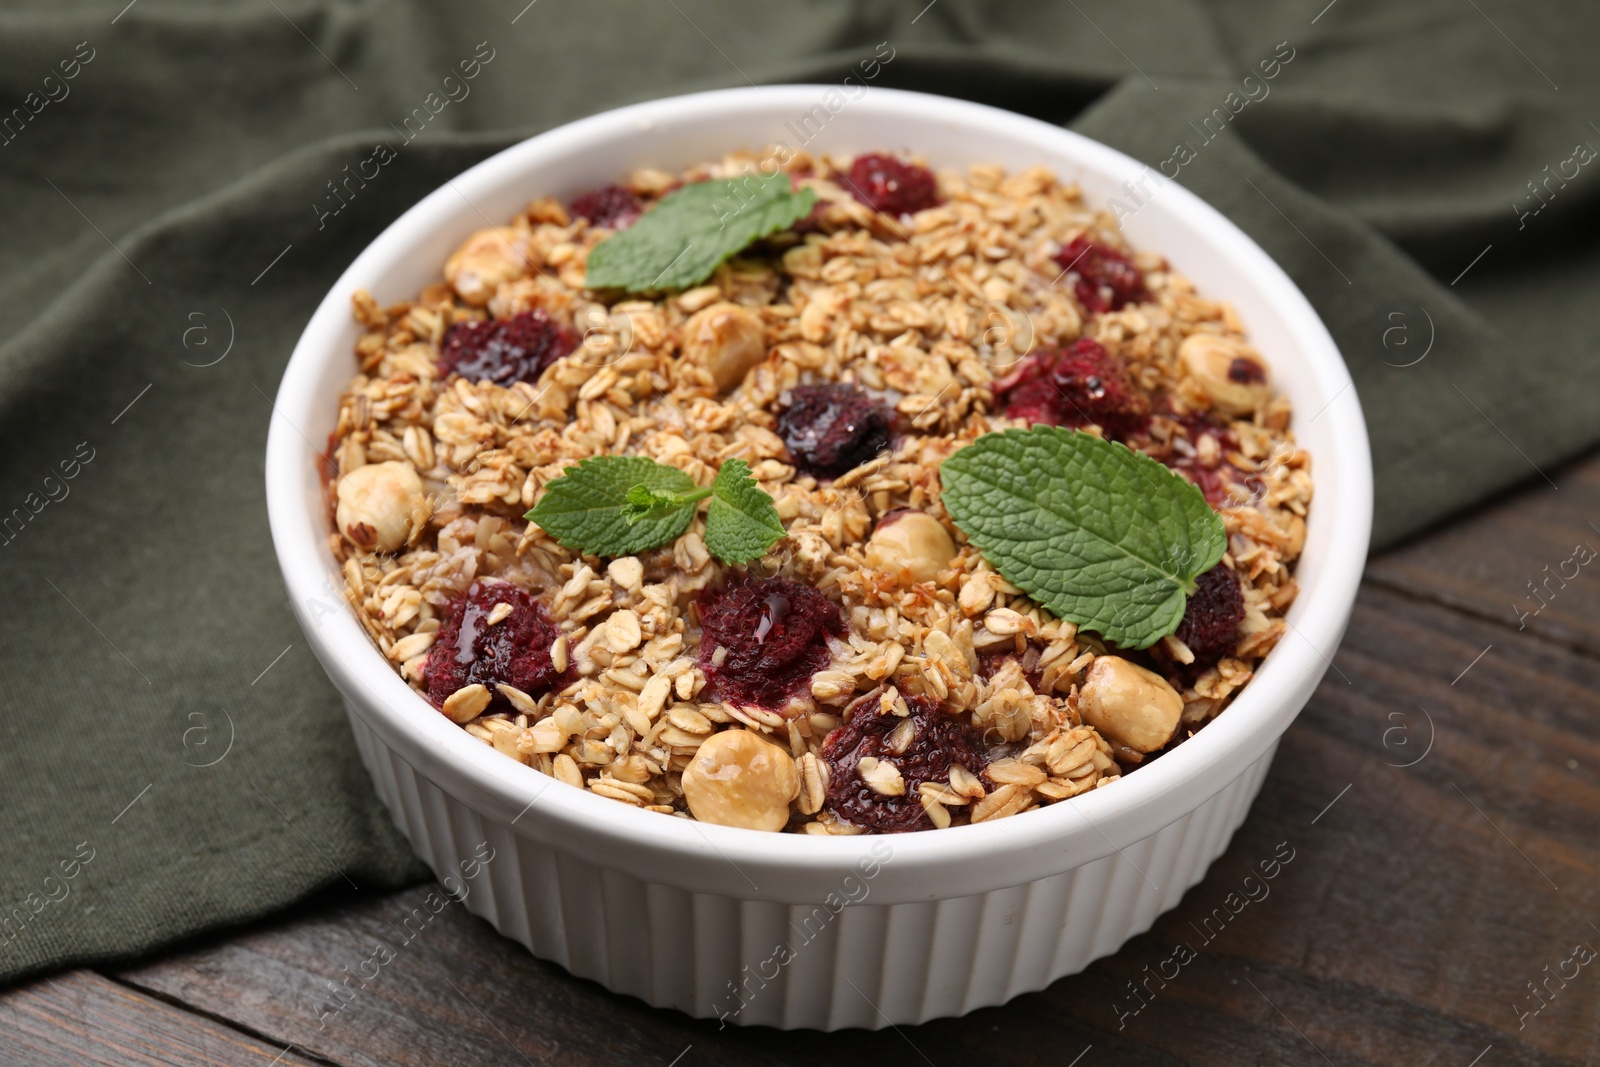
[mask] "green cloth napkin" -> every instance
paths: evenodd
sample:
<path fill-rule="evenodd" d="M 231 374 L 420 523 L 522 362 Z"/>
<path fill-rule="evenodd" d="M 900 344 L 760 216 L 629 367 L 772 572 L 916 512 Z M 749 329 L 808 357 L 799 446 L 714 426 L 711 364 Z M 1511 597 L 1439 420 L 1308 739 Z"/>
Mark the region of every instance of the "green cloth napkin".
<path fill-rule="evenodd" d="M 7 588 L 0 664 L 0 977 L 133 955 L 199 932 L 259 917 L 328 886 L 388 889 L 425 874 L 369 789 L 337 700 L 293 621 L 270 544 L 262 491 L 264 445 L 276 384 L 301 327 L 340 271 L 387 223 L 445 179 L 516 139 L 611 106 L 692 89 L 785 81 L 837 83 L 866 59 L 892 53 L 872 84 L 960 95 L 1066 124 L 1167 170 L 1234 219 L 1284 265 L 1322 314 L 1349 360 L 1368 416 L 1378 476 L 1378 543 L 1391 542 L 1515 482 L 1552 475 L 1553 463 L 1595 441 L 1600 398 L 1591 351 L 1600 268 L 1593 155 L 1599 9 L 1580 4 L 1245 0 L 1156 4 L 838 0 L 776 5 L 596 0 L 236 4 L 117 0 L 111 4 L 12 4 L 0 13 L 0 338 L 0 563 Z M 398 151 L 354 196 L 330 193 L 382 141 Z"/>

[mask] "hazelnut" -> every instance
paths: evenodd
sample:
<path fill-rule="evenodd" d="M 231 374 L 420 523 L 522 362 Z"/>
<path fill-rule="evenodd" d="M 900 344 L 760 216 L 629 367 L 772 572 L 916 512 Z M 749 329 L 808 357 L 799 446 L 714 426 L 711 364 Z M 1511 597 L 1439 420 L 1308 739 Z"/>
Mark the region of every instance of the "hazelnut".
<path fill-rule="evenodd" d="M 950 535 L 938 520 L 923 512 L 912 510 L 900 510 L 886 515 L 880 522 L 869 540 L 865 555 L 866 563 L 873 568 L 897 574 L 905 571 L 913 582 L 932 581 L 940 571 L 948 567 L 957 550 Z"/>
<path fill-rule="evenodd" d="M 360 550 L 384 553 L 394 552 L 407 542 L 415 531 L 429 520 L 431 511 L 420 477 L 410 464 L 400 461 L 388 461 L 359 467 L 340 478 L 337 488 L 336 524 L 341 534 Z"/>
<path fill-rule="evenodd" d="M 1231 416 L 1246 416 L 1265 405 L 1271 395 L 1269 369 L 1257 350 L 1237 339 L 1208 334 L 1193 334 L 1180 343 L 1178 354 L 1200 387 L 1219 411 Z"/>
<path fill-rule="evenodd" d="M 1153 752 L 1165 746 L 1176 733 L 1183 708 L 1182 698 L 1162 677 L 1121 657 L 1107 655 L 1094 658 L 1079 694 L 1078 710 L 1084 723 L 1094 728 L 1110 741 L 1123 744 L 1142 753 Z"/>
<path fill-rule="evenodd" d="M 480 307 L 487 304 L 501 285 L 520 276 L 530 263 L 530 233 L 505 226 L 476 231 L 447 261 L 444 268 L 445 278 L 467 304 Z"/>
<path fill-rule="evenodd" d="M 714 734 L 700 745 L 682 775 L 683 793 L 693 816 L 700 821 L 757 830 L 780 831 L 788 823 L 791 802 L 798 796 L 801 782 L 793 759 L 782 749 L 749 730 L 734 727 Z"/>
<path fill-rule="evenodd" d="M 746 373 L 765 358 L 767 349 L 764 325 L 756 312 L 732 303 L 718 302 L 697 312 L 682 327 L 681 349 L 684 356 L 709 371 L 719 391 L 728 391 L 742 382 Z"/>

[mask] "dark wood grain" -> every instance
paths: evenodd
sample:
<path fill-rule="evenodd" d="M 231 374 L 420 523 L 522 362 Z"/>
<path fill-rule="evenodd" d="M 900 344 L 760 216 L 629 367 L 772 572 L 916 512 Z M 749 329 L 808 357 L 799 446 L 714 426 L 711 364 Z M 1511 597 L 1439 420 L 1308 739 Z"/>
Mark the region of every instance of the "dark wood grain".
<path fill-rule="evenodd" d="M 1595 655 L 1600 652 L 1600 495 L 1600 456 L 1548 471 L 1555 486 L 1539 478 L 1471 516 L 1371 561 L 1366 579 L 1467 612 L 1523 632 L 1536 634 Z M 1598 554 L 1587 563 L 1581 562 L 1591 553 Z"/>
<path fill-rule="evenodd" d="M 1586 568 L 1521 627 L 1509 599 L 1582 543 L 1600 544 L 1600 458 L 1589 458 L 1530 486 L 1458 524 L 1373 561 L 1349 631 L 1321 688 L 1287 735 L 1260 797 L 1226 853 L 1174 911 L 1114 956 L 1008 1005 L 918 1027 L 827 1035 L 726 1028 L 643 1006 L 537 960 L 452 904 L 343 1010 L 328 1015 L 327 982 L 341 982 L 428 890 L 422 886 L 380 900 L 353 894 L 323 901 L 262 927 L 209 940 L 107 979 L 71 976 L 94 985 L 107 1031 L 124 1042 L 157 1031 L 148 1013 L 179 1022 L 168 1062 L 207 1063 L 204 1041 L 266 1041 L 339 1067 L 406 1064 L 741 1064 L 894 1063 L 947 1065 L 1284 1064 L 1592 1067 L 1600 1061 L 1600 959 L 1563 983 L 1549 977 L 1580 943 L 1600 948 L 1600 576 Z M 20 1063 L 110 1062 L 78 1054 L 80 1037 L 37 982 L 0 998 L 31 1022 Z M 1168 982 L 1159 973 L 1175 957 L 1188 960 Z M 1267 881 L 1261 865 L 1290 853 Z"/>
<path fill-rule="evenodd" d="M 309 1067 L 313 1063 L 281 1045 L 272 1046 L 215 1021 L 165 1003 L 90 971 L 76 971 L 34 981 L 10 991 L 4 999 L 10 1017 L 0 1024 L 0 1062 L 41 1067 L 243 1067 Z"/>

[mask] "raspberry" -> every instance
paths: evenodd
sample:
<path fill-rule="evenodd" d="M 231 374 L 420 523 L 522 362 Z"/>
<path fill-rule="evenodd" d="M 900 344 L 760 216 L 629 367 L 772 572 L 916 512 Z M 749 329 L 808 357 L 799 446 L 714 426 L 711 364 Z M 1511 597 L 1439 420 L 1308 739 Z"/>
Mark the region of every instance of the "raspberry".
<path fill-rule="evenodd" d="M 1244 615 L 1244 601 L 1239 577 L 1227 566 L 1220 563 L 1197 578 L 1195 591 L 1189 598 L 1185 615 L 1175 634 L 1195 655 L 1195 667 L 1211 666 L 1223 657 L 1232 653 L 1237 644 L 1240 624 Z"/>
<path fill-rule="evenodd" d="M 891 713 L 880 713 L 876 698 L 859 701 L 845 722 L 827 735 L 820 754 L 830 770 L 826 807 L 842 820 L 872 832 L 885 833 L 930 829 L 933 825 L 922 806 L 918 786 L 926 782 L 947 783 L 952 764 L 958 764 L 974 774 L 982 774 L 988 759 L 973 728 L 961 717 L 944 713 L 934 700 L 916 696 L 906 696 L 913 733 L 904 750 L 896 753 L 889 746 L 890 737 L 907 719 Z M 893 763 L 904 779 L 905 795 L 887 796 L 871 790 L 856 768 L 861 758 L 868 756 Z"/>
<path fill-rule="evenodd" d="M 1090 241 L 1080 235 L 1055 255 L 1055 261 L 1065 270 L 1075 275 L 1074 292 L 1080 304 L 1091 313 L 1120 310 L 1128 304 L 1141 302 L 1149 297 L 1142 274 L 1127 254 L 1113 248 Z"/>
<path fill-rule="evenodd" d="M 579 342 L 570 329 L 555 322 L 542 309 L 520 313 L 508 319 L 456 323 L 445 335 L 438 364 L 441 374 L 457 373 L 471 381 L 489 380 L 503 387 L 518 381 L 535 382 L 547 367 L 576 348 Z"/>
<path fill-rule="evenodd" d="M 826 635 L 846 632 L 837 606 L 818 590 L 785 578 L 756 579 L 742 574 L 731 579 L 720 588 L 702 592 L 697 602 L 702 629 L 699 662 L 708 680 L 708 698 L 777 710 L 830 661 Z"/>
<path fill-rule="evenodd" d="M 505 683 L 536 697 L 570 680 L 567 673 L 554 670 L 550 648 L 559 634 L 536 599 L 529 593 L 505 581 L 474 582 L 452 606 L 451 614 L 440 627 L 424 669 L 428 699 L 441 708 L 446 698 L 464 686 L 481 682 L 495 695 L 488 711 L 511 711 L 510 703 L 493 690 L 497 683 Z M 486 620 L 499 602 L 511 605 L 511 613 L 490 627 Z"/>
<path fill-rule="evenodd" d="M 936 181 L 931 171 L 921 166 L 905 163 L 887 154 L 869 153 L 856 157 L 851 166 L 845 184 L 856 199 L 874 210 L 896 217 L 935 206 L 938 202 Z"/>
<path fill-rule="evenodd" d="M 994 391 L 1007 416 L 1033 423 L 1080 426 L 1091 423 L 1101 426 L 1107 436 L 1118 440 L 1144 428 L 1151 409 L 1150 399 L 1134 383 L 1124 365 L 1096 341 L 1083 337 L 1064 350 L 1051 349 L 1028 356 L 1010 376 L 995 385 Z"/>
<path fill-rule="evenodd" d="M 586 192 L 573 200 L 571 206 L 572 214 L 589 220 L 594 226 L 615 229 L 623 228 L 642 214 L 643 203 L 630 189 L 616 184 L 611 184 Z"/>
<path fill-rule="evenodd" d="M 873 458 L 890 447 L 891 418 L 888 411 L 855 386 L 844 384 L 798 386 L 791 390 L 791 402 L 777 418 L 777 429 L 788 449 L 791 461 L 805 472 L 821 478 L 842 474 Z"/>

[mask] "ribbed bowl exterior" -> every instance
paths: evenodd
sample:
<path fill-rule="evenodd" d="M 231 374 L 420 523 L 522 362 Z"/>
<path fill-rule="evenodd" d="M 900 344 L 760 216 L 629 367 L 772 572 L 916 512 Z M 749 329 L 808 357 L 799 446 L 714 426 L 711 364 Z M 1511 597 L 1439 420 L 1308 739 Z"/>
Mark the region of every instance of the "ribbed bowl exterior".
<path fill-rule="evenodd" d="M 1055 876 L 978 895 L 887 905 L 871 903 L 870 890 L 854 904 L 793 904 L 700 893 L 619 873 L 583 855 L 542 845 L 450 795 L 400 757 L 347 705 L 362 759 L 398 826 L 447 885 L 489 845 L 493 858 L 471 882 L 464 905 L 536 955 L 649 1004 L 736 1024 L 827 1030 L 913 1024 L 996 1005 L 1077 972 L 1144 931 L 1206 873 L 1243 820 L 1272 760 L 1276 743 L 1213 796 L 1155 833 L 1111 854 Z"/>

